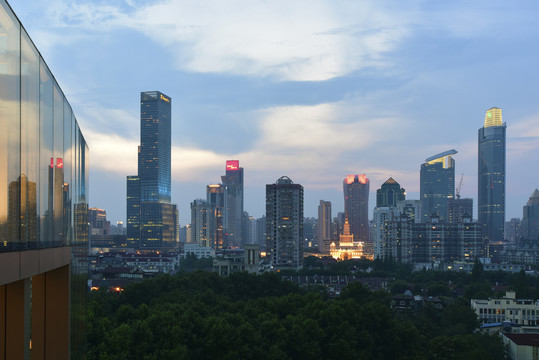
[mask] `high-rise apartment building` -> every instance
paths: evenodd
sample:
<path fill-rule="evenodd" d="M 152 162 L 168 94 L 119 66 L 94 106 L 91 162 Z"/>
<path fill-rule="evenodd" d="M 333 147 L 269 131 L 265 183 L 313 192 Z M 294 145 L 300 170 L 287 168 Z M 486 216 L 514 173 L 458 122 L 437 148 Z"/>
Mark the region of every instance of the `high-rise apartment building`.
<path fill-rule="evenodd" d="M 457 223 L 461 222 L 464 217 L 471 217 L 473 214 L 473 199 L 469 198 L 448 198 L 448 222 L 453 223 Z"/>
<path fill-rule="evenodd" d="M 374 252 L 374 258 L 382 258 L 387 246 L 385 238 L 387 230 L 387 224 L 399 215 L 397 208 L 397 204 L 401 201 L 405 200 L 405 189 L 401 188 L 399 183 L 391 177 L 377 190 L 377 204 L 373 211 L 373 219 L 371 232 Z"/>
<path fill-rule="evenodd" d="M 483 228 L 483 234 L 491 243 L 503 241 L 504 235 L 505 213 L 505 165 L 506 143 L 506 126 L 502 121 L 502 110 L 494 107 L 486 111 L 485 117 L 484 126 L 478 130 L 478 220 Z"/>
<path fill-rule="evenodd" d="M 178 245 L 178 217 L 176 205 L 170 203 L 171 197 L 171 98 L 158 91 L 141 92 L 140 125 L 140 145 L 138 149 L 138 176 L 127 176 L 127 238 L 128 246 L 146 250 L 173 249 Z"/>
<path fill-rule="evenodd" d="M 344 203 L 345 211 L 345 219 L 348 219 L 350 226 L 350 230 L 354 237 L 354 241 L 360 241 L 366 243 L 369 241 L 369 228 L 368 211 L 369 189 L 370 183 L 366 175 L 348 175 L 343 182 Z"/>
<path fill-rule="evenodd" d="M 209 236 L 209 218 L 211 213 L 209 205 L 207 202 L 201 199 L 197 199 L 192 202 L 190 206 L 191 210 L 191 238 L 190 243 L 196 243 L 203 247 L 209 247 L 210 243 Z"/>
<path fill-rule="evenodd" d="M 244 197 L 243 193 L 244 189 L 243 182 L 244 175 L 243 168 L 239 166 L 239 160 L 226 160 L 226 172 L 224 176 L 222 176 L 222 185 L 224 189 L 224 200 L 223 227 L 225 235 L 225 243 L 227 247 L 240 247 L 245 244 L 242 239 L 242 224 Z"/>
<path fill-rule="evenodd" d="M 275 184 L 266 184 L 266 247 L 271 253 L 271 264 L 273 268 L 300 268 L 303 264 L 303 187 L 299 184 L 294 184 L 290 178 L 283 176 L 277 180 Z"/>
<path fill-rule="evenodd" d="M 332 221 L 331 206 L 331 202 L 322 200 L 321 199 L 318 208 L 318 248 L 320 253 L 329 253 L 330 247 L 332 240 Z"/>
<path fill-rule="evenodd" d="M 71 107 L 59 85 L 22 25 L 5 0 L 0 0 L 0 220 L 0 359 L 83 359 L 86 355 L 86 305 L 87 282 L 89 149 Z"/>
<path fill-rule="evenodd" d="M 427 158 L 421 166 L 420 175 L 420 196 L 422 203 L 423 222 L 429 222 L 430 217 L 434 215 L 438 216 L 443 220 L 448 220 L 448 207 L 447 203 L 449 199 L 454 197 L 455 189 L 455 161 L 451 156 L 458 152 L 452 149 Z"/>

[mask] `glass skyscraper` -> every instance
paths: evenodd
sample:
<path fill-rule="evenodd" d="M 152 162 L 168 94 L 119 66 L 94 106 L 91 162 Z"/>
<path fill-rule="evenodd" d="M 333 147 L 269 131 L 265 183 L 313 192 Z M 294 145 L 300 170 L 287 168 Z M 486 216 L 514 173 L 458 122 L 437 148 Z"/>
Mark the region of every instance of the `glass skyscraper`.
<path fill-rule="evenodd" d="M 478 130 L 478 220 L 483 229 L 483 235 L 488 238 L 489 242 L 496 242 L 503 241 L 504 237 L 505 209 L 505 164 L 506 142 L 506 125 L 502 121 L 502 110 L 494 107 L 486 111 L 485 115 L 484 126 Z"/>
<path fill-rule="evenodd" d="M 420 175 L 420 196 L 422 207 L 423 218 L 422 222 L 429 223 L 431 215 L 437 215 L 441 219 L 448 220 L 448 199 L 453 199 L 455 191 L 455 161 L 450 157 L 458 152 L 452 149 L 427 158 L 421 166 Z"/>
<path fill-rule="evenodd" d="M 177 246 L 177 224 L 178 218 L 176 205 L 170 203 L 171 199 L 171 98 L 158 91 L 141 92 L 140 125 L 140 145 L 138 149 L 138 176 L 127 176 L 127 240 L 128 246 L 138 249 L 156 250 L 167 248 L 173 248 Z"/>

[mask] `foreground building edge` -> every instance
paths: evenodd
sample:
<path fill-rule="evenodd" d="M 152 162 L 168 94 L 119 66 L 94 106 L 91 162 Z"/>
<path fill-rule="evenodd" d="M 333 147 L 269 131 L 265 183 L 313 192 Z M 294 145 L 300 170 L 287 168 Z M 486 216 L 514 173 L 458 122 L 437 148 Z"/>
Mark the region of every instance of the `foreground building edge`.
<path fill-rule="evenodd" d="M 88 220 L 88 180 L 89 150 L 70 105 L 40 54 L 6 1 L 0 0 L 0 33 L 4 41 L 0 45 L 0 61 L 3 65 L 0 69 L 0 127 L 4 130 L 0 137 L 0 359 L 84 359 L 86 351 L 85 329 L 86 319 Z"/>

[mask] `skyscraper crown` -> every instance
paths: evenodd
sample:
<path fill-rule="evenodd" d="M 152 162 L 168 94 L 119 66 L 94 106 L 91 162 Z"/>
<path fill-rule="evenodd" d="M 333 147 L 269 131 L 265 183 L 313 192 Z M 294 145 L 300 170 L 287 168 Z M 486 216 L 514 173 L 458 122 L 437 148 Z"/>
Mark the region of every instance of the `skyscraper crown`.
<path fill-rule="evenodd" d="M 493 126 L 502 126 L 502 110 L 499 108 L 493 107 L 486 111 L 484 125 L 485 128 Z"/>

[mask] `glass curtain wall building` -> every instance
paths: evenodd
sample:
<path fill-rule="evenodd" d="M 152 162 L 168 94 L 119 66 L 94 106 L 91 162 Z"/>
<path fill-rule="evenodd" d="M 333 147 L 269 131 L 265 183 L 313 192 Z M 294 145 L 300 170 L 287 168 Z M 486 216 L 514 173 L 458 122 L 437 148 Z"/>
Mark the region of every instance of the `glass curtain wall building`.
<path fill-rule="evenodd" d="M 239 164 L 239 160 L 226 160 L 226 174 L 222 177 L 222 185 L 224 189 L 224 206 L 223 227 L 225 234 L 225 247 L 242 247 L 245 241 L 242 238 L 242 225 L 244 198 L 244 170 Z"/>
<path fill-rule="evenodd" d="M 488 110 L 485 115 L 484 127 L 478 129 L 478 220 L 483 228 L 483 234 L 491 243 L 496 242 L 503 241 L 504 237 L 505 209 L 505 164 L 506 142 L 506 125 L 502 121 L 502 110 L 494 107 Z"/>
<path fill-rule="evenodd" d="M 176 204 L 170 204 L 171 198 L 171 98 L 158 91 L 141 92 L 140 125 L 140 145 L 138 149 L 138 176 L 127 176 L 127 246 L 137 249 L 155 250 L 164 249 L 175 249 L 178 244 L 178 216 Z"/>
<path fill-rule="evenodd" d="M 85 310 L 88 233 L 88 147 L 71 108 L 57 82 L 25 30 L 5 0 L 0 0 L 0 130 L 0 236 L 0 350 L 0 359 L 23 358 L 52 359 L 85 358 Z"/>
<path fill-rule="evenodd" d="M 435 155 L 426 159 L 421 166 L 420 175 L 420 196 L 422 204 L 423 222 L 428 223 L 432 215 L 436 215 L 444 220 L 448 220 L 448 199 L 454 198 L 455 188 L 455 161 L 451 156 L 457 154 L 456 150 L 452 149 Z"/>

